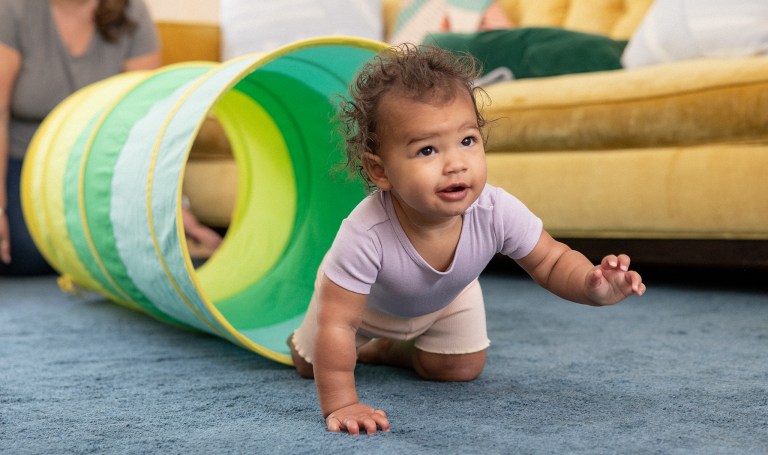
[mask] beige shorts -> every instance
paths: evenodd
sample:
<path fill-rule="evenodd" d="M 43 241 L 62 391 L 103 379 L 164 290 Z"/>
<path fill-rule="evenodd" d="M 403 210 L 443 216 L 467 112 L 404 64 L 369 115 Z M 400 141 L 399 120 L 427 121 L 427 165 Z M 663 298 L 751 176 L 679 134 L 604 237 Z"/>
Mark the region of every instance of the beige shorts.
<path fill-rule="evenodd" d="M 476 278 L 446 307 L 438 311 L 421 316 L 410 318 L 397 317 L 367 308 L 364 312 L 361 325 L 358 330 L 356 338 L 356 345 L 358 349 L 373 338 L 383 338 L 399 340 L 408 340 L 415 339 L 415 347 L 423 351 L 440 354 L 467 354 L 482 351 L 490 345 L 487 335 L 483 296 L 479 282 Z M 322 274 L 320 273 L 315 284 L 315 290 L 302 325 L 294 332 L 293 341 L 297 351 L 310 364 L 314 356 L 315 339 L 317 331 L 317 289 Z"/>

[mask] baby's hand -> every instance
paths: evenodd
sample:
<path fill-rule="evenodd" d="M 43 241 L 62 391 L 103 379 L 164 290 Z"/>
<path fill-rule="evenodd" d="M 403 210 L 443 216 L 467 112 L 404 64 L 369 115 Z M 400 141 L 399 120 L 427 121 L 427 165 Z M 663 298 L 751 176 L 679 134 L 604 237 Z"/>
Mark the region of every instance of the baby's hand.
<path fill-rule="evenodd" d="M 379 427 L 384 431 L 389 431 L 389 423 L 385 412 L 360 403 L 356 403 L 345 407 L 332 412 L 326 419 L 327 429 L 332 432 L 337 432 L 345 430 L 351 435 L 355 435 L 359 434 L 361 429 L 365 430 L 369 435 L 375 433 Z"/>
<path fill-rule="evenodd" d="M 587 295 L 593 305 L 598 306 L 615 304 L 632 294 L 643 295 L 646 289 L 641 277 L 637 272 L 629 270 L 630 258 L 623 254 L 618 256 L 612 255 L 605 256 L 599 265 L 594 267 L 588 274 L 586 280 L 586 287 Z"/>

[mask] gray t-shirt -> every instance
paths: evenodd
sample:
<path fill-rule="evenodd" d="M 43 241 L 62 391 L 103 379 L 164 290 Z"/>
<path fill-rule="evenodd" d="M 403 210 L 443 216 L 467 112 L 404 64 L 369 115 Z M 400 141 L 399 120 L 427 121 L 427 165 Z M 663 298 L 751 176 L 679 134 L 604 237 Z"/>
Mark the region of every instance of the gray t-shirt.
<path fill-rule="evenodd" d="M 115 43 L 108 43 L 96 32 L 85 53 L 77 57 L 71 56 L 60 39 L 52 14 L 49 0 L 0 0 L 0 42 L 18 51 L 21 55 L 21 68 L 14 85 L 10 106 L 10 157 L 19 159 L 23 157 L 36 130 L 47 114 L 68 95 L 85 86 L 121 72 L 125 60 L 157 50 L 159 45 L 156 30 L 143 0 L 130 0 L 127 15 L 138 25 L 133 33 L 124 35 Z"/>
<path fill-rule="evenodd" d="M 368 295 L 367 304 L 370 308 L 399 317 L 414 317 L 438 311 L 451 303 L 466 286 L 478 277 L 497 252 L 515 259 L 523 258 L 532 251 L 539 239 L 543 228 L 542 223 L 523 203 L 502 189 L 487 184 L 478 200 L 467 209 L 464 216 L 461 234 L 451 266 L 444 272 L 435 270 L 418 254 L 397 219 L 390 192 L 377 191 L 360 203 L 343 222 L 323 264 L 323 271 L 329 279 L 341 287 L 356 293 Z"/>

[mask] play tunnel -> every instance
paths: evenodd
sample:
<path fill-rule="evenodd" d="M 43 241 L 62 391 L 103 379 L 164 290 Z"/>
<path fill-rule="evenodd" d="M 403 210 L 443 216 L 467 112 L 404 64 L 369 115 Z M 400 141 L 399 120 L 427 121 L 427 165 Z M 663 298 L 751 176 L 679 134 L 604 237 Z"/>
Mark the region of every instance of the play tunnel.
<path fill-rule="evenodd" d="M 344 96 L 355 73 L 385 44 L 356 38 L 324 38 L 300 42 L 266 54 L 249 55 L 222 63 L 196 62 L 167 66 L 154 71 L 123 74 L 86 87 L 63 101 L 44 121 L 30 145 L 22 175 L 24 215 L 35 243 L 49 263 L 71 282 L 173 325 L 209 332 L 281 363 L 292 363 L 285 339 L 300 324 L 311 296 L 316 271 L 343 218 L 364 197 L 364 186 L 332 171 L 343 159 L 343 143 L 332 120 L 340 96 Z M 189 152 L 204 120 L 214 115 L 225 131 L 237 168 L 238 190 L 233 217 L 220 248 L 196 270 L 189 255 L 181 219 L 181 189 Z"/>

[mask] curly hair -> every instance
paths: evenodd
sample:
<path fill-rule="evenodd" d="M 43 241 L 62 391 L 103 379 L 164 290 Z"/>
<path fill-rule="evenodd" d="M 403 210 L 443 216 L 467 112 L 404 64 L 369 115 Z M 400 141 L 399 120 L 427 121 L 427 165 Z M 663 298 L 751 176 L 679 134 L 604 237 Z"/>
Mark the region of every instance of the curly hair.
<path fill-rule="evenodd" d="M 339 118 L 346 145 L 347 157 L 346 166 L 351 174 L 360 176 L 370 190 L 373 185 L 363 167 L 362 160 L 366 152 L 377 153 L 379 146 L 377 131 L 379 124 L 379 106 L 385 94 L 392 93 L 418 101 L 431 102 L 449 101 L 465 90 L 471 96 L 475 109 L 478 125 L 481 129 L 486 122 L 477 104 L 477 94 L 481 89 L 473 85 L 481 71 L 479 64 L 475 58 L 468 54 L 457 54 L 436 47 L 410 44 L 404 44 L 385 49 L 364 65 L 350 87 L 350 98 L 341 102 L 339 109 Z"/>
<path fill-rule="evenodd" d="M 132 33 L 136 27 L 136 23 L 132 19 L 127 16 L 126 11 L 130 0 L 99 0 L 94 16 L 94 20 L 98 31 L 105 41 L 112 43 L 116 42 L 122 35 Z"/>

